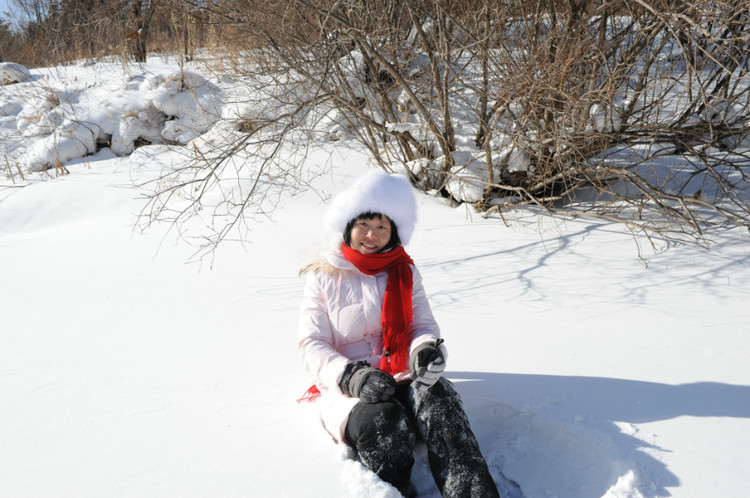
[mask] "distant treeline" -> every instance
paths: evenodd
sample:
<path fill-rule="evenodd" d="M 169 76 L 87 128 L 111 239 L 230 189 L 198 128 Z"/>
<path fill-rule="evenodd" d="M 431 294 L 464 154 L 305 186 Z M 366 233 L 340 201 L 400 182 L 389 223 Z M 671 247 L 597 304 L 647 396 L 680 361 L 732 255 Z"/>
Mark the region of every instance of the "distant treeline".
<path fill-rule="evenodd" d="M 136 61 L 143 60 L 147 52 L 184 53 L 187 58 L 192 57 L 194 48 L 209 44 L 211 4 L 207 2 L 183 0 L 120 1 L 102 0 L 11 0 L 12 11 L 0 13 L 0 62 L 17 62 L 29 67 L 37 67 L 78 59 L 113 55 L 125 57 Z"/>

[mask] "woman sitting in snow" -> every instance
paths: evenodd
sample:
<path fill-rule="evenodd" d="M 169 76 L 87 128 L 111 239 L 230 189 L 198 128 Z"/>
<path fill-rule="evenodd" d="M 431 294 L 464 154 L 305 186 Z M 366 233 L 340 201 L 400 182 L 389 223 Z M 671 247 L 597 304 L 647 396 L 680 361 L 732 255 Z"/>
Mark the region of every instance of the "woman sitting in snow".
<path fill-rule="evenodd" d="M 416 204 L 411 185 L 406 178 L 376 170 L 366 174 L 349 189 L 339 194 L 327 210 L 324 221 L 327 227 L 344 236 L 341 246 L 328 254 L 325 259 L 302 270 L 308 274 L 301 311 L 298 348 L 305 367 L 316 381 L 305 397 L 316 400 L 323 424 L 335 441 L 353 446 L 364 464 L 381 478 L 395 486 L 404 496 L 417 496 L 410 479 L 415 445 L 419 439 L 425 442 L 434 479 L 443 496 L 489 498 L 499 495 L 455 389 L 442 375 L 445 368 L 446 351 L 426 296 L 419 273 L 401 244 L 409 242 L 416 220 Z"/>

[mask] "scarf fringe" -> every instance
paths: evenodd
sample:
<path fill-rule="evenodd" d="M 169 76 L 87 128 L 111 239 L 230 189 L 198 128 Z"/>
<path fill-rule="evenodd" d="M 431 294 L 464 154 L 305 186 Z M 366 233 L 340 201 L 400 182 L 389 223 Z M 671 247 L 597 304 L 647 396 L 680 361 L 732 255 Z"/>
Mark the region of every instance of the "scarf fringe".
<path fill-rule="evenodd" d="M 312 385 L 303 395 L 303 396 L 296 400 L 298 404 L 299 403 L 312 403 L 316 401 L 321 395 L 320 391 L 316 385 Z"/>

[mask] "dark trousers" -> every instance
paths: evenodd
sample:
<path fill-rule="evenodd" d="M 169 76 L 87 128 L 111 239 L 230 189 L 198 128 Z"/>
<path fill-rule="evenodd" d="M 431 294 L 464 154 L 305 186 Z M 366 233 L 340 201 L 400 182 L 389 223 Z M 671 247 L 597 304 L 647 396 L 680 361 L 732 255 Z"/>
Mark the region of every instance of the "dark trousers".
<path fill-rule="evenodd" d="M 410 477 L 414 462 L 413 453 L 416 442 L 419 438 L 426 443 L 431 473 L 443 497 L 458 498 L 489 498 L 500 497 L 471 428 L 460 398 L 454 387 L 448 380 L 442 378 L 427 391 L 420 392 L 411 388 L 411 384 L 401 384 L 392 398 L 385 402 L 376 404 L 358 403 L 352 411 L 345 429 L 347 443 L 356 449 L 363 463 L 384 480 L 392 484 L 406 496 L 416 496 Z"/>

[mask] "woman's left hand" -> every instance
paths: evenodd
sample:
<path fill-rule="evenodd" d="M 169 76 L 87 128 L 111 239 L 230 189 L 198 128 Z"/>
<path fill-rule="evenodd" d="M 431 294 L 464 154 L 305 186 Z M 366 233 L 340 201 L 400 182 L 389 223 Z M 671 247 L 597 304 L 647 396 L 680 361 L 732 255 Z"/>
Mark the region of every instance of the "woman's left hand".
<path fill-rule="evenodd" d="M 429 389 L 441 376 L 446 367 L 445 359 L 439 347 L 442 342 L 440 339 L 434 343 L 426 343 L 419 346 L 414 350 L 410 356 L 409 363 L 413 381 L 412 386 L 418 391 L 423 391 Z"/>

